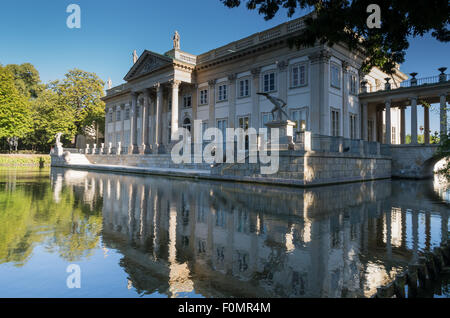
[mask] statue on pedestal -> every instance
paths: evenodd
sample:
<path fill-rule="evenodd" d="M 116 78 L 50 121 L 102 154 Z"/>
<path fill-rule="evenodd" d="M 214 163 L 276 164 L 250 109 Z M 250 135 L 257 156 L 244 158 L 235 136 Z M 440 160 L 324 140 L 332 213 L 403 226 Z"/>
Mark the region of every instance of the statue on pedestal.
<path fill-rule="evenodd" d="M 133 64 L 135 64 L 138 60 L 138 56 L 136 50 L 134 50 L 133 53 Z"/>
<path fill-rule="evenodd" d="M 111 78 L 108 78 L 107 84 L 107 88 L 110 89 L 112 88 L 112 83 Z"/>
<path fill-rule="evenodd" d="M 180 36 L 178 32 L 179 31 L 175 31 L 175 33 L 173 39 L 173 49 L 176 50 L 180 50 Z"/>
<path fill-rule="evenodd" d="M 60 132 L 59 131 L 56 135 L 56 140 L 55 145 L 56 149 L 56 153 L 58 156 L 62 156 L 63 152 L 63 148 L 62 143 L 60 139 L 61 139 L 62 133 Z"/>
<path fill-rule="evenodd" d="M 288 120 L 289 115 L 285 112 L 284 107 L 286 107 L 287 103 L 281 99 L 272 96 L 267 93 L 258 93 L 256 94 L 264 96 L 275 106 L 271 111 L 272 115 L 274 119 L 274 121 L 283 121 L 283 114 L 286 116 L 285 120 Z"/>

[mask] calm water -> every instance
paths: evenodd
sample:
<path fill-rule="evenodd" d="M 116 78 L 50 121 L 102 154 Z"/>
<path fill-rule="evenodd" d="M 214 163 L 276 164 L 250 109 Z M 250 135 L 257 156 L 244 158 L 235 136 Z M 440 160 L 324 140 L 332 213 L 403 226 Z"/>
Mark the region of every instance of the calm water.
<path fill-rule="evenodd" d="M 0 297 L 306 297 L 354 297 L 371 296 L 379 285 L 387 283 L 422 251 L 437 246 L 449 237 L 450 191 L 437 181 L 383 181 L 304 189 L 147 177 L 56 169 L 48 170 L 0 170 Z M 69 264 L 78 264 L 81 269 L 81 289 L 69 289 L 66 284 Z M 444 296 L 449 294 L 447 285 Z"/>

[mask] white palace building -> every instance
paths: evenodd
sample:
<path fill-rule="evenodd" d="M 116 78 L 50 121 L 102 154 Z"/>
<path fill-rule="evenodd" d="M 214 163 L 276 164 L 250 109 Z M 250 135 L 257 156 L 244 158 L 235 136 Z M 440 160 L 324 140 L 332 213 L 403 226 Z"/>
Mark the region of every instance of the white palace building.
<path fill-rule="evenodd" d="M 145 50 L 139 58 L 134 52 L 133 65 L 124 79 L 127 83 L 108 89 L 104 99 L 106 106 L 106 121 L 105 144 L 120 148 L 121 153 L 137 154 L 164 153 L 171 144 L 171 127 L 194 128 L 194 120 L 203 120 L 203 128 L 216 127 L 223 130 L 227 128 L 260 128 L 273 119 L 270 112 L 274 106 L 263 96 L 257 95 L 258 92 L 266 92 L 287 102 L 287 111 L 291 120 L 296 122 L 296 132 L 309 131 L 315 134 L 395 144 L 404 143 L 404 108 L 392 108 L 386 125 L 385 109 L 359 101 L 360 82 L 367 82 L 366 90 L 370 92 L 385 84 L 388 75 L 375 68 L 368 74 L 358 73 L 365 57 L 352 52 L 340 44 L 332 47 L 321 45 L 299 49 L 289 47 L 287 40 L 302 31 L 305 22 L 299 18 L 199 55 L 191 54 L 180 50 L 180 36 L 176 31 L 173 41 L 173 49 L 163 54 Z M 397 69 L 387 85 L 396 88 L 409 77 Z"/>

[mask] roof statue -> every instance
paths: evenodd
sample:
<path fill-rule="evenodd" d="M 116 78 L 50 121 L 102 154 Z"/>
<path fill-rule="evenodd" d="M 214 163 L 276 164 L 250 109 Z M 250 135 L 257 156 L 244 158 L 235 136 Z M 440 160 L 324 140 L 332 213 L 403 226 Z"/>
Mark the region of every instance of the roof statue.
<path fill-rule="evenodd" d="M 110 89 L 112 88 L 112 83 L 111 78 L 108 78 L 107 84 L 107 88 Z"/>
<path fill-rule="evenodd" d="M 137 62 L 138 58 L 138 56 L 136 50 L 134 50 L 133 53 L 133 64 L 135 64 Z"/>
<path fill-rule="evenodd" d="M 178 50 L 180 49 L 180 36 L 178 32 L 179 31 L 175 31 L 175 33 L 173 37 L 173 49 Z"/>

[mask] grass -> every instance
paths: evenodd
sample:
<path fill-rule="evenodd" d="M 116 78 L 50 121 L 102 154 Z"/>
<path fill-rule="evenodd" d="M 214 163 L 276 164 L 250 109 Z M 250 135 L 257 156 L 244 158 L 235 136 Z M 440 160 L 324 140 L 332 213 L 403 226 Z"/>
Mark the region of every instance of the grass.
<path fill-rule="evenodd" d="M 28 167 L 39 166 L 50 166 L 50 155 L 37 155 L 15 154 L 0 154 L 0 166 Z"/>

